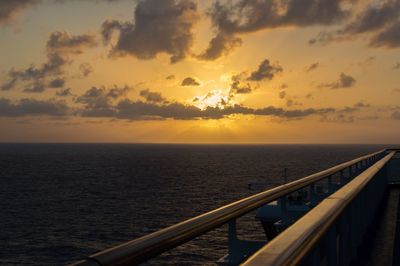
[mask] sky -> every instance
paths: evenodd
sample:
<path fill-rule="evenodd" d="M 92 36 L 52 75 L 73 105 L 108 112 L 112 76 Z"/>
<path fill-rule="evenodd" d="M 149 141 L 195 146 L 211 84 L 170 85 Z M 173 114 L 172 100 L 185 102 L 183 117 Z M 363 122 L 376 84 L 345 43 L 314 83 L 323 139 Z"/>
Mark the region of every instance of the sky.
<path fill-rule="evenodd" d="M 140 143 L 352 143 L 399 143 L 400 121 L 400 0 L 207 0 L 0 0 L 0 142 L 97 142 Z"/>

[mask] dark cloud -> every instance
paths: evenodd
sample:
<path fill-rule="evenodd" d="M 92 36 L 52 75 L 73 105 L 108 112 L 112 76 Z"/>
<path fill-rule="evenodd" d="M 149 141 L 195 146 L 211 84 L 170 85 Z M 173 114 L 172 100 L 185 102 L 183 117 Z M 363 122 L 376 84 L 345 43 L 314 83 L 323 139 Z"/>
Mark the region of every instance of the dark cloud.
<path fill-rule="evenodd" d="M 265 108 L 257 109 L 246 107 L 241 105 L 227 106 L 225 108 L 209 107 L 203 110 L 191 105 L 185 105 L 181 103 L 173 102 L 169 102 L 161 105 L 159 104 L 149 103 L 138 101 L 133 101 L 125 99 L 118 103 L 113 110 L 112 117 L 132 120 L 151 119 L 170 119 L 183 120 L 206 119 L 219 119 L 231 115 L 245 115 L 268 116 L 273 116 L 288 119 L 300 119 L 309 116 L 327 114 L 335 111 L 336 110 L 331 108 L 321 109 L 315 109 L 311 108 L 302 110 L 286 110 L 282 108 L 278 108 L 271 106 Z"/>
<path fill-rule="evenodd" d="M 272 80 L 276 74 L 282 72 L 283 68 L 277 64 L 272 65 L 268 59 L 264 59 L 259 65 L 258 68 L 249 75 L 247 71 L 244 71 L 231 77 L 231 81 L 229 95 L 230 97 L 234 97 L 237 94 L 247 94 L 251 93 L 254 89 L 248 81 L 261 81 L 265 79 Z M 284 84 L 283 83 L 282 88 L 286 86 L 288 85 Z"/>
<path fill-rule="evenodd" d="M 14 103 L 9 100 L 4 98 L 0 98 L 0 116 L 5 117 L 35 116 L 43 115 L 59 117 L 69 115 L 70 109 L 64 101 L 48 100 L 38 100 L 29 98 L 18 100 L 20 101 Z"/>
<path fill-rule="evenodd" d="M 188 77 L 182 80 L 184 81 L 181 82 L 181 86 L 200 86 L 200 84 L 196 79 L 191 77 Z"/>
<path fill-rule="evenodd" d="M 315 63 L 314 63 L 306 67 L 306 72 L 309 72 L 314 70 L 318 68 L 319 67 L 319 63 L 317 62 Z"/>
<path fill-rule="evenodd" d="M 28 85 L 26 85 L 23 91 L 27 93 L 40 93 L 45 91 L 46 87 L 45 83 L 39 80 L 40 81 L 36 81 Z"/>
<path fill-rule="evenodd" d="M 71 93 L 71 88 L 65 88 L 67 89 L 62 89 L 56 92 L 56 95 L 60 97 L 66 97 L 73 96 L 72 91 Z"/>
<path fill-rule="evenodd" d="M 111 88 L 106 95 L 108 97 L 115 99 L 119 98 L 126 95 L 129 91 L 133 90 L 133 88 L 129 86 L 126 85 L 122 87 L 117 87 L 119 86 L 113 85 L 115 86 Z"/>
<path fill-rule="evenodd" d="M 337 81 L 330 83 L 323 83 L 318 86 L 320 88 L 339 89 L 345 88 L 349 88 L 354 86 L 356 82 L 356 79 L 353 77 L 352 76 L 341 73 L 339 78 Z"/>
<path fill-rule="evenodd" d="M 8 75 L 8 80 L 4 84 L 0 85 L 0 90 L 10 90 L 16 88 L 18 82 L 26 82 L 24 92 L 43 92 L 46 88 L 55 86 L 54 80 L 57 80 L 59 85 L 62 79 L 65 81 L 65 77 L 61 77 L 64 73 L 64 68 L 68 63 L 72 62 L 71 55 L 74 55 L 82 53 L 84 48 L 85 49 L 92 47 L 96 44 L 94 37 L 86 34 L 73 36 L 65 32 L 55 32 L 51 33 L 47 42 L 47 61 L 38 66 L 33 64 L 25 69 L 16 70 L 14 69 L 9 70 Z M 89 70 L 85 69 L 87 74 Z M 52 79 L 52 82 L 47 80 Z"/>
<path fill-rule="evenodd" d="M 400 112 L 399 111 L 395 111 L 391 114 L 391 118 L 396 120 L 400 120 Z"/>
<path fill-rule="evenodd" d="M 301 106 L 304 105 L 300 102 L 294 99 L 286 99 L 286 106 L 288 107 L 297 106 Z"/>
<path fill-rule="evenodd" d="M 338 110 L 338 113 L 353 113 L 359 111 L 359 108 L 353 107 L 355 106 L 351 107 L 347 106 L 348 107 L 345 107 L 341 109 Z"/>
<path fill-rule="evenodd" d="M 135 56 L 140 59 L 153 59 L 160 53 L 166 53 L 172 56 L 170 58 L 171 63 L 175 63 L 185 58 L 189 52 L 193 42 L 192 28 L 198 19 L 197 5 L 193 1 L 187 0 L 143 0 L 138 2 L 134 14 L 134 23 L 126 22 L 120 22 L 115 20 L 105 21 L 102 26 L 103 41 L 110 42 L 112 32 L 116 31 L 119 32 L 118 39 L 111 53 L 112 55 L 119 56 L 128 54 Z"/>
<path fill-rule="evenodd" d="M 326 122 L 341 123 L 352 123 L 355 121 L 355 117 L 354 116 L 341 113 L 330 116 L 323 116 L 321 119 L 322 122 Z"/>
<path fill-rule="evenodd" d="M 93 87 L 89 89 L 79 98 L 84 99 L 91 98 L 95 98 L 99 97 L 103 95 L 106 89 L 102 88 Z M 80 101 L 79 99 L 78 101 Z"/>
<path fill-rule="evenodd" d="M 104 87 L 99 88 L 95 87 L 91 87 L 93 88 L 88 89 L 84 94 L 76 98 L 75 101 L 77 103 L 83 104 L 84 107 L 82 113 L 88 116 L 107 116 L 112 114 L 112 102 L 113 98 L 107 96 L 108 92 Z M 97 114 L 95 115 L 88 115 L 90 114 Z"/>
<path fill-rule="evenodd" d="M 317 37 L 309 41 L 310 44 L 315 44 L 320 43 L 325 44 L 334 41 L 341 41 L 352 40 L 356 38 L 360 35 L 367 34 L 367 39 L 370 39 L 369 45 L 373 47 L 383 47 L 392 48 L 399 47 L 400 41 L 399 33 L 400 22 L 398 21 L 400 13 L 400 1 L 396 0 L 387 0 L 376 3 L 367 5 L 365 9 L 359 12 L 352 21 L 351 21 L 341 29 L 333 31 L 324 31 L 319 33 Z"/>
<path fill-rule="evenodd" d="M 171 80 L 175 79 L 175 75 L 170 75 L 166 77 L 167 80 Z"/>
<path fill-rule="evenodd" d="M 76 99 L 76 103 L 82 104 L 81 108 L 75 109 L 69 108 L 65 101 L 47 100 L 23 99 L 14 103 L 7 99 L 0 98 L 0 116 L 5 117 L 30 116 L 44 115 L 53 116 L 61 116 L 74 115 L 84 117 L 97 117 L 134 120 L 154 120 L 167 119 L 186 120 L 209 119 L 220 119 L 232 115 L 244 115 L 267 116 L 275 117 L 283 119 L 301 119 L 310 116 L 323 116 L 331 114 L 335 114 L 338 110 L 331 108 L 326 108 L 316 109 L 312 108 L 304 109 L 287 109 L 271 106 L 263 108 L 252 108 L 237 104 L 212 107 L 207 107 L 201 109 L 193 105 L 189 105 L 177 102 L 163 101 L 135 101 L 125 98 L 115 101 L 111 98 L 107 96 L 107 90 L 99 88 L 93 87 Z M 71 96 L 70 90 L 68 89 L 57 93 L 61 96 Z"/>
<path fill-rule="evenodd" d="M 38 0 L 1 0 L 0 3 L 0 26 L 7 26 L 11 25 L 13 21 L 14 21 L 17 14 L 32 6 L 45 2 L 46 1 Z M 71 0 L 65 1 L 67 0 L 48 0 L 56 3 L 71 2 Z M 120 0 L 95 0 L 97 1 L 89 0 L 85 0 L 88 1 L 97 2 L 101 1 L 110 2 L 116 2 Z M 83 1 L 84 0 L 79 0 L 79 2 Z"/>
<path fill-rule="evenodd" d="M 76 103 L 83 104 L 82 114 L 89 116 L 108 116 L 113 113 L 113 104 L 117 99 L 122 97 L 126 95 L 132 88 L 128 86 L 120 87 L 115 86 L 110 89 L 106 89 L 105 87 L 92 87 L 89 89 L 82 95 L 76 98 L 75 101 Z"/>
<path fill-rule="evenodd" d="M 94 35 L 86 34 L 71 36 L 69 33 L 65 32 L 56 31 L 56 32 L 51 33 L 47 42 L 47 48 L 49 53 L 70 54 L 81 54 L 83 51 L 83 49 L 93 47 L 97 45 L 96 39 Z"/>
<path fill-rule="evenodd" d="M 394 21 L 398 17 L 399 13 L 399 1 L 384 1 L 380 4 L 372 5 L 367 6 L 367 8 L 357 15 L 355 19 L 347 25 L 346 25 L 344 29 L 339 32 L 341 34 L 358 34 L 378 30 Z"/>
<path fill-rule="evenodd" d="M 62 88 L 65 84 L 65 79 L 61 78 L 55 78 L 57 79 L 53 79 L 52 82 L 51 80 L 48 86 L 51 88 Z"/>
<path fill-rule="evenodd" d="M 10 80 L 0 86 L 0 90 L 5 91 L 10 90 L 14 88 L 15 88 L 16 84 L 18 79 L 16 78 L 11 78 Z"/>
<path fill-rule="evenodd" d="M 280 99 L 284 99 L 285 98 L 287 94 L 286 91 L 280 91 L 279 93 L 279 97 Z"/>
<path fill-rule="evenodd" d="M 249 83 L 245 83 L 244 80 L 246 80 L 246 72 L 242 72 L 242 73 L 235 75 L 234 74 L 231 78 L 230 91 L 229 93 L 231 97 L 232 97 L 237 94 L 248 94 L 252 92 L 252 88 L 250 84 Z"/>
<path fill-rule="evenodd" d="M 145 99 L 146 102 L 159 103 L 165 102 L 167 100 L 160 94 L 162 93 L 154 92 L 153 92 L 148 89 L 140 91 L 140 96 Z"/>
<path fill-rule="evenodd" d="M 369 104 L 367 104 L 362 101 L 360 101 L 351 106 L 347 106 L 336 111 L 336 117 L 333 118 L 334 121 L 340 122 L 340 120 L 344 120 L 344 121 L 348 120 L 350 114 L 352 114 L 358 112 L 362 109 L 370 108 L 372 106 Z"/>
<path fill-rule="evenodd" d="M 23 10 L 28 7 L 36 4 L 39 3 L 39 0 L 4 0 L 0 1 L 0 26 L 3 26 L 10 25 L 12 21 L 17 14 Z"/>
<path fill-rule="evenodd" d="M 36 81 L 44 78 L 50 76 L 58 75 L 63 74 L 62 67 L 69 62 L 59 54 L 55 53 L 52 53 L 47 55 L 47 62 L 38 67 L 34 65 L 32 65 L 27 68 L 23 70 L 19 70 L 11 69 L 8 73 L 10 80 L 14 80 L 14 79 L 18 80 L 27 81 Z"/>
<path fill-rule="evenodd" d="M 214 60 L 219 58 L 230 53 L 234 48 L 241 46 L 242 42 L 243 41 L 239 38 L 231 34 L 219 33 L 213 38 L 211 40 L 208 47 L 204 52 L 197 56 L 199 59 L 208 60 Z"/>
<path fill-rule="evenodd" d="M 373 37 L 370 42 L 370 46 L 375 47 L 396 48 L 400 47 L 400 21 L 397 22 L 391 25 Z"/>
<path fill-rule="evenodd" d="M 216 29 L 217 33 L 215 37 L 211 40 L 207 49 L 200 57 L 201 58 L 210 60 L 218 58 L 227 53 L 235 47 L 241 44 L 241 39 L 235 36 L 239 34 L 245 34 L 265 29 L 288 26 L 330 25 L 341 20 L 349 14 L 342 7 L 343 0 L 290 0 L 286 1 L 274 0 L 239 0 L 222 4 L 221 1 L 216 1 L 209 12 L 213 25 Z"/>
<path fill-rule="evenodd" d="M 92 72 L 93 74 L 94 68 L 88 63 L 82 63 L 81 65 L 80 63 L 79 69 L 82 75 L 82 77 L 88 77 Z"/>
<path fill-rule="evenodd" d="M 283 68 L 277 64 L 273 65 L 271 65 L 270 61 L 267 59 L 263 60 L 256 71 L 252 72 L 248 78 L 248 80 L 255 81 L 260 81 L 265 79 L 272 80 L 276 74 L 283 71 Z"/>
<path fill-rule="evenodd" d="M 295 110 L 286 110 L 282 108 L 276 108 L 271 106 L 266 108 L 261 109 L 257 109 L 253 112 L 257 115 L 265 115 L 276 116 L 284 118 L 301 118 L 313 115 L 323 115 L 336 112 L 334 108 L 326 108 L 318 109 L 310 108 L 302 110 L 301 109 Z"/>
<path fill-rule="evenodd" d="M 355 109 L 356 108 L 367 108 L 371 107 L 371 105 L 363 102 L 364 101 L 361 101 L 354 104 Z"/>

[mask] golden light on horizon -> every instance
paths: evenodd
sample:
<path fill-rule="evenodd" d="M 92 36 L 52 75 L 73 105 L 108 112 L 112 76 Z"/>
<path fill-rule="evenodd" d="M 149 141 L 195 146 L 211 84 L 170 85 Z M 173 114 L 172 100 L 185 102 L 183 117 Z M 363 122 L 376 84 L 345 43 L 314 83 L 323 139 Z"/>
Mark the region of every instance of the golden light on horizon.
<path fill-rule="evenodd" d="M 229 5 L 221 0 L 219 7 L 211 1 L 182 0 L 99 1 L 95 3 L 28 1 L 25 6 L 17 2 L 7 2 L 9 13 L 0 16 L 1 45 L 0 86 L 0 125 L 8 130 L 0 132 L 0 141 L 26 141 L 39 141 L 41 133 L 44 141 L 48 138 L 43 120 L 51 127 L 69 124 L 65 129 L 72 134 L 58 135 L 58 141 L 81 141 L 88 139 L 72 133 L 79 128 L 85 131 L 81 136 L 98 135 L 102 141 L 155 142 L 159 141 L 182 142 L 203 142 L 201 135 L 182 129 L 213 124 L 212 136 L 205 138 L 223 142 L 263 142 L 310 141 L 306 134 L 310 125 L 321 135 L 312 137 L 312 142 L 353 141 L 349 134 L 333 134 L 351 128 L 363 136 L 362 142 L 397 142 L 397 138 L 386 131 L 363 134 L 371 124 L 400 129 L 400 119 L 398 78 L 399 62 L 396 18 L 387 18 L 384 24 L 369 28 L 360 19 L 370 11 L 383 12 L 390 4 L 386 2 L 379 6 L 358 2 L 344 4 L 333 1 L 331 6 L 305 4 L 301 9 L 291 6 L 291 1 L 281 3 L 275 11 L 266 8 L 268 1 L 261 0 L 256 7 L 252 1 L 236 0 Z M 232 134 L 226 134 L 226 127 L 217 127 L 223 121 L 233 121 L 237 124 L 246 125 L 244 129 L 228 128 Z M 94 130 L 96 124 L 117 124 L 121 129 L 117 131 L 105 126 L 101 132 Z M 36 135 L 9 133 L 20 131 L 22 126 L 25 132 L 36 131 Z M 284 123 L 287 132 L 270 130 L 281 128 Z M 55 22 L 50 26 L 45 23 L 50 20 Z M 297 8 L 298 16 L 291 8 Z M 74 20 L 70 15 L 74 9 Z M 156 131 L 149 134 L 150 128 Z M 96 15 L 92 11 L 95 5 Z"/>

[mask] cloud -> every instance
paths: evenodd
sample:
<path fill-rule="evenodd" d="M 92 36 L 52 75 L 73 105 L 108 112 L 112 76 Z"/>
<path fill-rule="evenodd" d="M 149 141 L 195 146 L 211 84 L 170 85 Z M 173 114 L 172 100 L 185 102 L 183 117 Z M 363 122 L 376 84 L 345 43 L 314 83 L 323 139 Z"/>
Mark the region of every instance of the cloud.
<path fill-rule="evenodd" d="M 14 103 L 9 100 L 4 98 L 0 98 L 0 116 L 5 117 L 35 116 L 43 115 L 57 117 L 69 115 L 70 109 L 64 101 L 48 100 L 39 100 L 28 98 L 22 99 Z"/>
<path fill-rule="evenodd" d="M 310 40 L 309 44 L 318 44 L 316 43 L 324 44 L 335 41 L 346 41 L 355 39 L 362 35 L 367 37 L 364 39 L 369 39 L 369 46 L 374 47 L 381 47 L 392 48 L 399 47 L 400 45 L 399 35 L 400 26 L 400 22 L 398 21 L 400 13 L 400 1 L 396 0 L 388 0 L 372 3 L 371 3 L 355 15 L 353 20 L 352 20 L 339 30 L 331 31 L 323 31 L 319 33 L 317 37 Z"/>
<path fill-rule="evenodd" d="M 368 108 L 372 106 L 369 104 L 364 103 L 363 101 L 360 101 L 356 103 L 355 102 L 354 107 L 359 108 Z"/>
<path fill-rule="evenodd" d="M 200 86 L 200 84 L 196 79 L 191 77 L 189 77 L 185 78 L 181 83 L 181 86 Z"/>
<path fill-rule="evenodd" d="M 199 59 L 208 60 L 214 60 L 226 55 L 227 55 L 233 50 L 237 47 L 241 46 L 242 42 L 243 41 L 239 38 L 231 34 L 219 33 L 213 38 L 212 38 L 207 49 L 204 52 L 197 56 Z"/>
<path fill-rule="evenodd" d="M 88 63 L 82 63 L 81 65 L 80 63 L 79 69 L 82 75 L 82 77 L 88 77 L 92 72 L 93 74 L 94 68 Z"/>
<path fill-rule="evenodd" d="M 176 102 L 171 102 L 160 105 L 152 103 L 147 103 L 139 101 L 133 101 L 126 99 L 121 101 L 116 105 L 112 116 L 116 118 L 133 120 L 152 119 L 168 119 L 185 120 L 208 119 L 220 119 L 230 115 L 245 115 L 268 116 L 273 116 L 288 119 L 294 118 L 299 119 L 309 116 L 326 114 L 336 111 L 330 108 L 322 109 L 315 109 L 311 108 L 302 110 L 286 110 L 282 108 L 278 108 L 271 106 L 259 109 L 255 109 L 239 105 L 227 106 L 223 109 L 218 107 L 208 107 L 203 110 L 191 105 L 187 105 Z"/>
<path fill-rule="evenodd" d="M 400 112 L 399 111 L 395 111 L 391 114 L 391 118 L 395 120 L 400 120 Z"/>
<path fill-rule="evenodd" d="M 354 116 L 350 116 L 342 113 L 340 113 L 333 116 L 323 116 L 321 120 L 323 122 L 344 123 L 354 123 L 355 119 Z"/>
<path fill-rule="evenodd" d="M 0 26 L 6 26 L 10 25 L 13 20 L 14 20 L 15 16 L 23 10 L 40 2 L 39 0 L 12 0 L 10 1 L 6 0 L 2 0 L 4 1 L 0 1 Z"/>
<path fill-rule="evenodd" d="M 241 45 L 241 39 L 235 35 L 252 33 L 260 30 L 280 27 L 293 26 L 331 25 L 348 16 L 349 12 L 341 7 L 343 0 L 290 0 L 286 1 L 274 0 L 239 0 L 222 4 L 221 1 L 216 1 L 209 12 L 212 23 L 217 32 L 216 36 L 212 38 L 207 49 L 199 58 L 210 60 L 214 60 L 228 53 L 235 47 Z"/>
<path fill-rule="evenodd" d="M 261 62 L 257 70 L 253 72 L 252 72 L 248 78 L 248 80 L 255 81 L 260 81 L 265 79 L 272 80 L 276 74 L 283 71 L 283 68 L 277 64 L 273 65 L 272 66 L 270 62 L 267 58 L 265 60 Z"/>
<path fill-rule="evenodd" d="M 287 109 L 278 107 L 270 106 L 262 108 L 254 108 L 232 103 L 223 103 L 213 106 L 204 106 L 204 108 L 200 108 L 196 106 L 173 101 L 150 101 L 132 100 L 122 97 L 118 100 L 108 96 L 108 89 L 92 87 L 74 101 L 82 106 L 76 108 L 71 108 L 62 100 L 47 100 L 25 99 L 16 102 L 12 102 L 4 98 L 0 98 L 0 117 L 37 116 L 41 115 L 58 117 L 63 116 L 96 117 L 133 120 L 156 120 L 165 119 L 186 120 L 209 119 L 219 119 L 233 115 L 243 115 L 266 116 L 275 117 L 283 119 L 301 119 L 311 116 L 324 116 L 334 114 L 339 111 L 333 108 L 327 108 Z M 71 96 L 70 89 L 57 92 L 59 96 Z M 210 93 L 209 97 L 214 97 Z"/>
<path fill-rule="evenodd" d="M 90 34 L 86 34 L 71 36 L 69 33 L 65 32 L 56 31 L 56 32 L 51 33 L 47 42 L 47 48 L 49 53 L 70 54 L 81 54 L 85 48 L 90 48 L 96 46 L 97 42 L 95 36 Z"/>
<path fill-rule="evenodd" d="M 16 88 L 18 82 L 26 82 L 24 92 L 42 92 L 49 87 L 53 87 L 58 84 L 51 83 L 55 80 L 59 81 L 64 80 L 65 83 L 65 77 L 61 77 L 64 73 L 64 68 L 68 63 L 72 62 L 71 55 L 76 55 L 82 53 L 84 49 L 90 48 L 96 45 L 95 38 L 91 35 L 86 34 L 78 35 L 71 35 L 65 32 L 54 32 L 50 34 L 46 47 L 46 54 L 47 58 L 45 62 L 39 66 L 32 64 L 27 68 L 18 70 L 12 69 L 8 71 L 8 81 L 0 85 L 0 90 L 10 90 Z M 49 79 L 53 79 L 53 81 L 47 82 Z"/>
<path fill-rule="evenodd" d="M 13 22 L 18 14 L 27 9 L 31 7 L 47 1 L 37 0 L 1 0 L 0 3 L 0 26 L 8 26 L 12 25 Z M 68 1 L 64 0 L 48 0 L 57 3 L 61 3 L 66 2 Z M 102 1 L 109 2 L 116 2 L 120 0 L 104 0 Z M 85 1 L 89 1 L 96 2 L 92 0 L 87 0 Z M 83 0 L 79 0 L 80 3 Z M 96 0 L 97 2 L 101 0 Z M 72 2 L 70 0 L 68 2 Z"/>
<path fill-rule="evenodd" d="M 382 0 L 383 4 L 368 5 L 363 11 L 358 14 L 354 20 L 347 25 L 345 27 L 341 32 L 343 34 L 358 34 L 378 30 L 385 26 L 389 24 L 397 18 L 399 14 L 399 1 L 388 1 L 383 1 Z"/>
<path fill-rule="evenodd" d="M 14 80 L 14 88 L 17 80 L 28 81 L 33 81 L 43 79 L 48 76 L 52 76 L 62 74 L 62 67 L 67 64 L 67 60 L 59 54 L 53 53 L 47 55 L 47 62 L 38 67 L 32 65 L 27 68 L 23 70 L 18 70 L 12 69 L 8 72 L 8 76 L 10 80 Z"/>
<path fill-rule="evenodd" d="M 250 84 L 249 83 L 245 83 L 242 81 L 246 80 L 246 72 L 242 72 L 242 73 L 235 75 L 234 74 L 231 78 L 230 91 L 229 93 L 231 97 L 232 97 L 237 94 L 248 94 L 252 92 L 252 88 Z"/>
<path fill-rule="evenodd" d="M 310 72 L 318 68 L 319 67 L 319 63 L 317 61 L 316 63 L 312 63 L 312 64 L 306 67 L 306 72 Z"/>
<path fill-rule="evenodd" d="M 61 90 L 56 92 L 56 95 L 60 97 L 66 97 L 73 96 L 73 94 L 71 92 L 71 88 L 66 88 L 68 89 L 61 89 Z"/>
<path fill-rule="evenodd" d="M 398 21 L 377 34 L 377 35 L 372 38 L 370 42 L 370 46 L 375 47 L 396 48 L 400 47 L 400 21 Z"/>
<path fill-rule="evenodd" d="M 118 39 L 110 54 L 116 56 L 132 55 L 140 59 L 152 59 L 161 53 L 169 54 L 171 63 L 179 62 L 187 56 L 193 43 L 193 37 L 192 30 L 199 17 L 196 3 L 189 0 L 143 0 L 138 2 L 134 14 L 134 23 L 111 20 L 105 21 L 102 26 L 102 33 L 103 39 L 107 44 L 111 39 L 112 32 L 117 31 L 119 34 Z"/>
<path fill-rule="evenodd" d="M 55 79 L 54 79 L 50 82 L 48 86 L 51 88 L 62 88 L 65 84 L 65 79 L 61 78 L 57 78 Z"/>
<path fill-rule="evenodd" d="M 146 102 L 159 103 L 165 102 L 166 100 L 161 94 L 161 93 L 156 92 L 152 92 L 148 89 L 140 91 L 140 96 L 145 99 Z"/>
<path fill-rule="evenodd" d="M 244 81 L 261 81 L 265 79 L 272 80 L 276 74 L 283 71 L 283 68 L 277 64 L 271 65 L 269 60 L 265 59 L 259 64 L 258 68 L 249 75 L 247 71 L 244 71 L 236 75 L 232 75 L 231 80 L 229 95 L 231 98 L 238 94 L 248 94 L 252 92 L 254 88 L 252 87 L 250 83 Z M 285 83 L 281 86 L 287 86 Z"/>
<path fill-rule="evenodd" d="M 0 90 L 5 91 L 11 90 L 11 89 L 15 88 L 16 84 L 18 79 L 16 78 L 11 78 L 10 80 L 0 86 Z"/>
<path fill-rule="evenodd" d="M 175 75 L 169 75 L 164 79 L 168 80 L 172 80 L 175 79 Z"/>
<path fill-rule="evenodd" d="M 132 88 L 128 86 L 120 87 L 115 86 L 107 90 L 105 87 L 96 87 L 94 86 L 89 89 L 82 95 L 76 98 L 75 101 L 76 103 L 83 104 L 83 108 L 81 111 L 83 115 L 90 116 L 108 116 L 113 113 L 113 104 L 117 99 L 121 98 L 127 94 Z"/>
<path fill-rule="evenodd" d="M 45 91 L 46 87 L 45 83 L 43 83 L 40 79 L 39 81 L 35 81 L 32 83 L 28 85 L 26 85 L 23 91 L 29 93 L 40 93 Z"/>
<path fill-rule="evenodd" d="M 286 91 L 280 91 L 279 93 L 279 97 L 280 99 L 284 99 L 285 98 L 287 94 Z"/>
<path fill-rule="evenodd" d="M 356 79 L 353 77 L 352 76 L 341 73 L 339 78 L 337 81 L 330 83 L 323 83 L 317 86 L 320 88 L 336 89 L 349 88 L 354 86 L 356 82 Z"/>
<path fill-rule="evenodd" d="M 211 90 L 213 91 L 209 91 L 207 94 L 200 96 L 196 96 L 193 100 L 194 105 L 202 110 L 207 109 L 208 107 L 224 109 L 225 107 L 233 105 L 232 104 L 232 96 L 230 91 L 229 94 L 225 93 L 221 90 Z"/>
<path fill-rule="evenodd" d="M 124 87 L 119 87 L 115 85 L 110 89 L 109 89 L 106 95 L 108 97 L 115 99 L 119 98 L 126 95 L 129 91 L 133 90 L 133 88 L 127 85 L 123 86 Z"/>

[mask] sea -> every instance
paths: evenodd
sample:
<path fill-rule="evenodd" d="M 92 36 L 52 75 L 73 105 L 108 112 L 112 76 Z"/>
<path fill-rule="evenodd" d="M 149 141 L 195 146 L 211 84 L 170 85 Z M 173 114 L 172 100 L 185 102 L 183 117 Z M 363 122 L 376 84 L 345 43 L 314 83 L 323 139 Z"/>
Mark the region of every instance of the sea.
<path fill-rule="evenodd" d="M 202 145 L 142 144 L 0 144 L 0 265 L 66 265 L 96 252 L 150 233 L 283 183 L 283 172 L 286 167 L 288 180 L 294 180 L 357 157 L 382 149 L 385 145 Z M 223 226 L 145 263 L 149 265 L 215 265 L 220 258 L 227 254 L 227 226 Z M 249 240 L 263 238 L 262 228 L 253 212 L 238 221 L 238 231 L 241 237 Z"/>

